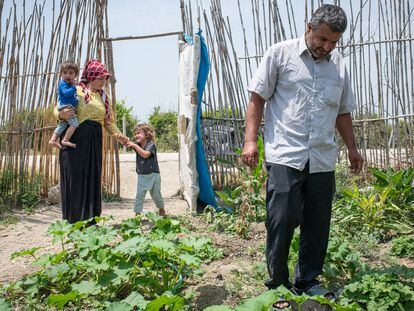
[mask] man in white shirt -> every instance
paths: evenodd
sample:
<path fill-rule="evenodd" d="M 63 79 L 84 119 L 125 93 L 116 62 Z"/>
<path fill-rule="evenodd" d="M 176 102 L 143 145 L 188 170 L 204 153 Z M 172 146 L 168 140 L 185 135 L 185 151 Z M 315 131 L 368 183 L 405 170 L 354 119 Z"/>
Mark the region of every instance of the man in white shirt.
<path fill-rule="evenodd" d="M 251 96 L 246 115 L 246 132 L 242 158 L 245 164 L 254 167 L 257 163 L 258 152 L 257 145 L 257 135 L 265 106 L 265 154 L 268 176 L 266 200 L 267 210 L 267 261 L 270 278 L 266 283 L 267 288 L 276 288 L 281 285 L 292 288 L 299 293 L 306 292 L 310 294 L 327 294 L 331 292 L 321 288 L 316 278 L 321 273 L 328 242 L 332 203 L 335 186 L 335 178 L 334 173 L 338 152 L 335 140 L 335 126 L 348 148 L 350 168 L 353 173 L 359 173 L 362 167 L 363 159 L 357 150 L 352 125 L 351 111 L 355 108 L 355 100 L 351 88 L 351 83 L 342 56 L 334 49 L 346 29 L 347 21 L 345 13 L 340 7 L 333 5 L 323 5 L 316 10 L 309 23 L 303 37 L 278 43 L 270 47 L 263 57 L 259 66 L 248 86 Z M 289 280 L 287 261 L 294 230 L 299 224 L 301 228 L 299 258 L 295 271 L 293 287 Z"/>

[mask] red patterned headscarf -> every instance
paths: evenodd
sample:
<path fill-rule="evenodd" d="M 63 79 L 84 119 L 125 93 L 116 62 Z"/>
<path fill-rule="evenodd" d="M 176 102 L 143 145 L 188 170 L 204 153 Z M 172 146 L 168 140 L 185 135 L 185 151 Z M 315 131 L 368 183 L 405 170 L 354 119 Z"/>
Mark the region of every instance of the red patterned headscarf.
<path fill-rule="evenodd" d="M 94 59 L 88 61 L 83 71 L 79 84 L 82 88 L 85 95 L 85 100 L 86 104 L 90 99 L 89 91 L 87 87 L 87 84 L 101 77 L 106 77 L 107 79 L 110 75 L 105 66 L 105 65 L 98 60 Z M 99 92 L 105 104 L 105 120 L 108 125 L 110 121 L 110 107 L 108 97 L 106 93 L 101 89 Z"/>

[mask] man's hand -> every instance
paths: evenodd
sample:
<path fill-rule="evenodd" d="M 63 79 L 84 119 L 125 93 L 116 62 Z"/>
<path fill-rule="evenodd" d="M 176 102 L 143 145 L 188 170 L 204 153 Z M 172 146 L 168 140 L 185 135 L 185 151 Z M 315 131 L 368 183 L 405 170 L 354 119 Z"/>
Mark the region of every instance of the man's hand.
<path fill-rule="evenodd" d="M 259 128 L 261 123 L 265 101 L 261 96 L 254 92 L 252 92 L 249 104 L 247 108 L 246 117 L 245 141 L 242 153 L 242 159 L 243 163 L 251 168 L 257 167 L 258 162 L 258 157 L 257 136 Z"/>
<path fill-rule="evenodd" d="M 362 170 L 363 162 L 364 161 L 362 157 L 355 147 L 351 149 L 348 149 L 348 156 L 350 164 L 350 171 L 355 174 L 358 174 Z"/>
<path fill-rule="evenodd" d="M 256 167 L 258 163 L 258 151 L 257 142 L 249 141 L 251 142 L 245 142 L 242 152 L 242 162 L 246 165 L 252 168 Z"/>
<path fill-rule="evenodd" d="M 344 113 L 346 114 L 341 114 L 337 116 L 336 122 L 336 126 L 344 142 L 348 149 L 348 156 L 350 164 L 349 168 L 352 173 L 357 174 L 362 170 L 363 163 L 363 159 L 356 148 L 356 144 L 352 124 L 352 118 L 350 113 Z"/>
<path fill-rule="evenodd" d="M 75 109 L 72 107 L 67 107 L 69 108 L 65 108 L 59 111 L 59 118 L 67 120 L 73 117 L 75 117 Z"/>

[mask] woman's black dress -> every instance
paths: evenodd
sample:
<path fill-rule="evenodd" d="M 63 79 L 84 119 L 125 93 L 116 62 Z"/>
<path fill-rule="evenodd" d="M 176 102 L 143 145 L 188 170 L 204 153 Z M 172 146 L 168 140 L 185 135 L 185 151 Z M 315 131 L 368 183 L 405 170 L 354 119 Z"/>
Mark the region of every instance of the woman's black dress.
<path fill-rule="evenodd" d="M 63 220 L 64 218 L 70 223 L 74 223 L 80 220 L 86 220 L 95 216 L 100 216 L 101 212 L 101 182 L 102 160 L 102 127 L 100 123 L 94 121 L 86 120 L 80 124 L 72 136 L 71 141 L 76 144 L 76 148 L 66 147 L 62 148 L 60 152 L 60 182 Z M 64 132 L 61 137 L 66 133 Z"/>

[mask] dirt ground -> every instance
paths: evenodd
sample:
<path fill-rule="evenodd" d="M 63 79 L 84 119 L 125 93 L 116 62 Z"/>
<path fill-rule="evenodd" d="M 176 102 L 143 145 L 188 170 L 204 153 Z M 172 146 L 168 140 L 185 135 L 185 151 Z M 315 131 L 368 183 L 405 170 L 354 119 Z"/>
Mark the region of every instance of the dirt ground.
<path fill-rule="evenodd" d="M 168 198 L 177 195 L 179 188 L 178 159 L 178 153 L 158 153 L 158 159 L 161 175 L 161 186 L 163 197 Z M 136 168 L 135 159 L 135 154 L 129 153 L 124 154 L 120 154 L 121 183 L 121 197 L 125 199 L 134 199 L 136 192 L 137 177 L 135 169 Z M 149 193 L 146 198 L 150 198 Z"/>
<path fill-rule="evenodd" d="M 192 216 L 185 201 L 181 200 L 177 195 L 179 188 L 178 161 L 178 154 L 174 153 L 159 154 L 159 161 L 162 183 L 162 193 L 165 200 L 166 210 L 169 215 L 184 217 L 197 233 L 212 237 L 215 245 L 223 251 L 224 257 L 203 267 L 204 273 L 203 275 L 191 281 L 187 290 L 194 295 L 194 310 L 201 310 L 208 306 L 225 303 L 233 304 L 243 298 L 238 296 L 239 286 L 244 286 L 241 281 L 249 272 L 254 264 L 263 262 L 262 246 L 265 240 L 265 233 L 263 224 L 256 224 L 250 239 L 244 240 L 236 236 L 209 231 L 207 226 L 201 217 Z M 0 284 L 16 280 L 29 273 L 34 271 L 35 267 L 30 265 L 32 260 L 24 256 L 11 261 L 10 256 L 14 252 L 33 247 L 39 246 L 43 248 L 38 254 L 49 252 L 60 249 L 58 245 L 53 245 L 50 238 L 46 234 L 48 226 L 55 221 L 62 218 L 59 206 L 45 204 L 29 215 L 22 212 L 16 212 L 17 219 L 16 223 L 0 227 Z M 133 216 L 133 208 L 137 179 L 135 171 L 135 156 L 130 154 L 122 154 L 120 158 L 121 164 L 121 202 L 103 203 L 103 215 L 113 215 L 116 223 Z M 144 206 L 144 211 L 155 211 L 156 207 L 148 194 Z M 261 284 L 252 284 L 252 291 L 259 293 L 265 289 Z"/>

